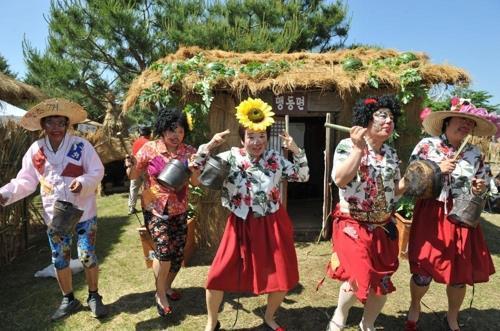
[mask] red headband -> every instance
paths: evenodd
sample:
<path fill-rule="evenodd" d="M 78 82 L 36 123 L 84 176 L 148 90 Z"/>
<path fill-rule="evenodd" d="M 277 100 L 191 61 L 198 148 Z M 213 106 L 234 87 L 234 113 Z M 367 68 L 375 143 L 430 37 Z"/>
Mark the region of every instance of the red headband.
<path fill-rule="evenodd" d="M 372 98 L 368 98 L 364 100 L 364 104 L 366 105 L 374 103 L 377 103 L 377 100 Z"/>

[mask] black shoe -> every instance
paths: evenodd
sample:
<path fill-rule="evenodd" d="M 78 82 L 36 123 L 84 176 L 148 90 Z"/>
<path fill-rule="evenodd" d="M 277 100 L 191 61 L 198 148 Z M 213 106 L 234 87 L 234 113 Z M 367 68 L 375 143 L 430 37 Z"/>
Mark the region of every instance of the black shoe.
<path fill-rule="evenodd" d="M 91 315 L 96 318 L 100 318 L 105 316 L 108 314 L 108 310 L 106 306 L 105 307 L 102 301 L 102 296 L 101 296 L 97 293 L 91 293 L 93 294 L 89 294 L 89 296 L 87 300 L 87 303 L 91 311 Z"/>
<path fill-rule="evenodd" d="M 80 300 L 74 299 L 70 301 L 68 297 L 63 297 L 61 304 L 51 317 L 51 320 L 54 321 L 65 317 L 77 311 L 78 311 L 81 306 Z"/>

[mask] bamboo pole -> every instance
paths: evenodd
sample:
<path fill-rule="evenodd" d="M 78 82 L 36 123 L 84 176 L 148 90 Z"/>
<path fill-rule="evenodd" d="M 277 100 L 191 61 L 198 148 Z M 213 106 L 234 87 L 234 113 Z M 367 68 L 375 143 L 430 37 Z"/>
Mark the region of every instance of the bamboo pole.
<path fill-rule="evenodd" d="M 330 123 L 325 123 L 324 125 L 325 127 L 335 129 L 344 132 L 349 133 L 351 128 L 349 127 L 344 126 L 336 124 Z"/>
<path fill-rule="evenodd" d="M 463 149 L 472 137 L 472 135 L 468 135 L 464 140 L 455 155 L 455 156 L 453 160 L 456 161 L 457 161 L 459 156 Z"/>

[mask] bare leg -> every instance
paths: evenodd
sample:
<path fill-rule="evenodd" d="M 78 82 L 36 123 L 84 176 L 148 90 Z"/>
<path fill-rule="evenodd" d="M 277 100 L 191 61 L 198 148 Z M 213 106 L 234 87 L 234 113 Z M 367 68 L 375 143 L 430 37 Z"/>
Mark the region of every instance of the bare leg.
<path fill-rule="evenodd" d="M 280 326 L 275 322 L 274 317 L 275 314 L 277 310 L 280 306 L 285 297 L 287 292 L 283 291 L 278 291 L 280 292 L 273 292 L 268 294 L 268 301 L 264 318 L 265 323 L 271 327 L 272 329 L 276 329 Z"/>
<path fill-rule="evenodd" d="M 170 261 L 160 261 L 157 259 L 153 259 L 153 268 L 156 280 L 156 295 L 158 300 L 162 307 L 169 307 L 170 305 L 165 295 L 166 291 L 166 283 L 170 268 Z"/>
<path fill-rule="evenodd" d="M 61 290 L 64 296 L 65 295 L 70 293 L 73 291 L 72 284 L 72 273 L 70 268 L 66 266 L 66 268 L 60 270 L 56 269 L 56 274 L 58 283 Z"/>
<path fill-rule="evenodd" d="M 89 291 L 97 291 L 98 289 L 98 268 L 99 267 L 96 266 L 89 268 L 84 268 L 86 280 L 87 282 Z"/>
<path fill-rule="evenodd" d="M 350 282 L 345 281 L 341 286 L 339 290 L 338 303 L 334 313 L 328 327 L 329 330 L 336 331 L 341 330 L 344 326 L 346 322 L 350 308 L 354 305 L 356 301 L 356 297 L 349 283 Z"/>
<path fill-rule="evenodd" d="M 463 302 L 466 292 L 466 286 L 460 287 L 455 287 L 448 285 L 446 289 L 448 300 L 448 307 L 447 318 L 449 327 L 453 330 L 459 329 L 458 318 L 458 314 L 460 310 L 461 305 Z"/>
<path fill-rule="evenodd" d="M 177 272 L 169 272 L 167 276 L 166 283 L 166 287 L 165 285 L 166 291 L 166 293 L 171 294 L 172 292 L 172 284 L 175 279 L 177 275 Z"/>
<path fill-rule="evenodd" d="M 420 305 L 421 300 L 428 290 L 430 286 L 429 285 L 425 286 L 420 286 L 415 283 L 412 276 L 410 279 L 410 287 L 411 301 L 410 306 L 407 317 L 407 320 L 414 321 L 418 321 L 421 308 L 421 303 Z"/>
<path fill-rule="evenodd" d="M 217 323 L 219 309 L 223 299 L 224 292 L 222 291 L 206 289 L 206 301 L 208 317 L 206 326 L 204 331 L 213 331 Z"/>
<path fill-rule="evenodd" d="M 371 290 L 364 307 L 364 311 L 362 319 L 359 325 L 362 331 L 375 331 L 375 327 L 374 324 L 376 319 L 380 313 L 387 299 L 387 295 L 377 295 Z"/>

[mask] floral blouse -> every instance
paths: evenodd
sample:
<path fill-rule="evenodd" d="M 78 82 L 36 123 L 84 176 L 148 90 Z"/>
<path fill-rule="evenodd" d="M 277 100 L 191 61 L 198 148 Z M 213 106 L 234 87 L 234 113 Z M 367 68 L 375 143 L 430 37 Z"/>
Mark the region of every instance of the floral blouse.
<path fill-rule="evenodd" d="M 141 147 L 137 154 L 136 159 L 137 162 L 136 169 L 141 172 L 145 172 L 145 178 L 142 196 L 142 207 L 147 210 L 160 217 L 167 213 L 171 216 L 178 215 L 186 212 L 188 204 L 188 185 L 178 191 L 166 187 L 160 184 L 156 179 L 163 169 L 166 164 L 172 159 L 177 159 L 187 164 L 192 155 L 196 154 L 196 148 L 185 144 L 180 144 L 175 154 L 168 151 L 162 139 L 148 142 Z"/>
<path fill-rule="evenodd" d="M 228 151 L 218 154 L 219 157 L 229 162 L 231 168 L 228 176 L 224 182 L 221 195 L 222 205 L 227 208 L 237 216 L 245 220 L 249 212 L 251 212 L 258 217 L 271 214 L 277 211 L 281 205 L 279 185 L 282 179 L 298 182 L 306 182 L 309 178 L 309 169 L 305 153 L 302 151 L 297 155 L 293 155 L 293 163 L 282 157 L 277 151 L 271 150 L 265 151 L 262 156 L 257 159 L 251 158 L 244 148 L 233 147 Z M 199 154 L 199 158 L 195 162 L 199 164 L 204 164 L 200 159 L 209 157 L 203 154 Z M 199 147 L 199 151 L 203 150 L 203 145 Z"/>
<path fill-rule="evenodd" d="M 443 184 L 443 188 L 440 195 L 437 200 L 445 202 L 451 193 L 451 197 L 454 198 L 461 194 L 470 192 L 472 177 L 485 178 L 485 171 L 483 162 L 479 148 L 471 144 L 467 144 L 461 153 L 459 160 L 454 171 L 449 175 L 442 175 Z M 436 137 L 424 138 L 418 143 L 411 154 L 410 161 L 422 159 L 428 159 L 439 164 L 441 161 L 455 156 L 456 150 L 448 141 L 445 134 L 440 135 L 442 136 Z"/>
<path fill-rule="evenodd" d="M 376 211 L 378 206 L 384 205 L 387 212 L 390 213 L 394 210 L 397 200 L 395 193 L 396 184 L 401 177 L 399 166 L 400 161 L 395 150 L 385 143 L 381 148 L 382 159 L 378 160 L 375 152 L 369 145 L 362 157 L 356 177 L 343 188 L 339 188 L 340 209 L 347 209 L 350 211 L 358 211 L 369 212 Z M 348 138 L 340 141 L 336 148 L 334 155 L 333 167 L 331 176 L 335 182 L 336 168 L 347 159 L 353 148 L 352 139 Z M 382 193 L 385 198 L 385 205 L 379 202 Z M 382 185 L 377 185 L 377 182 L 382 183 Z"/>

